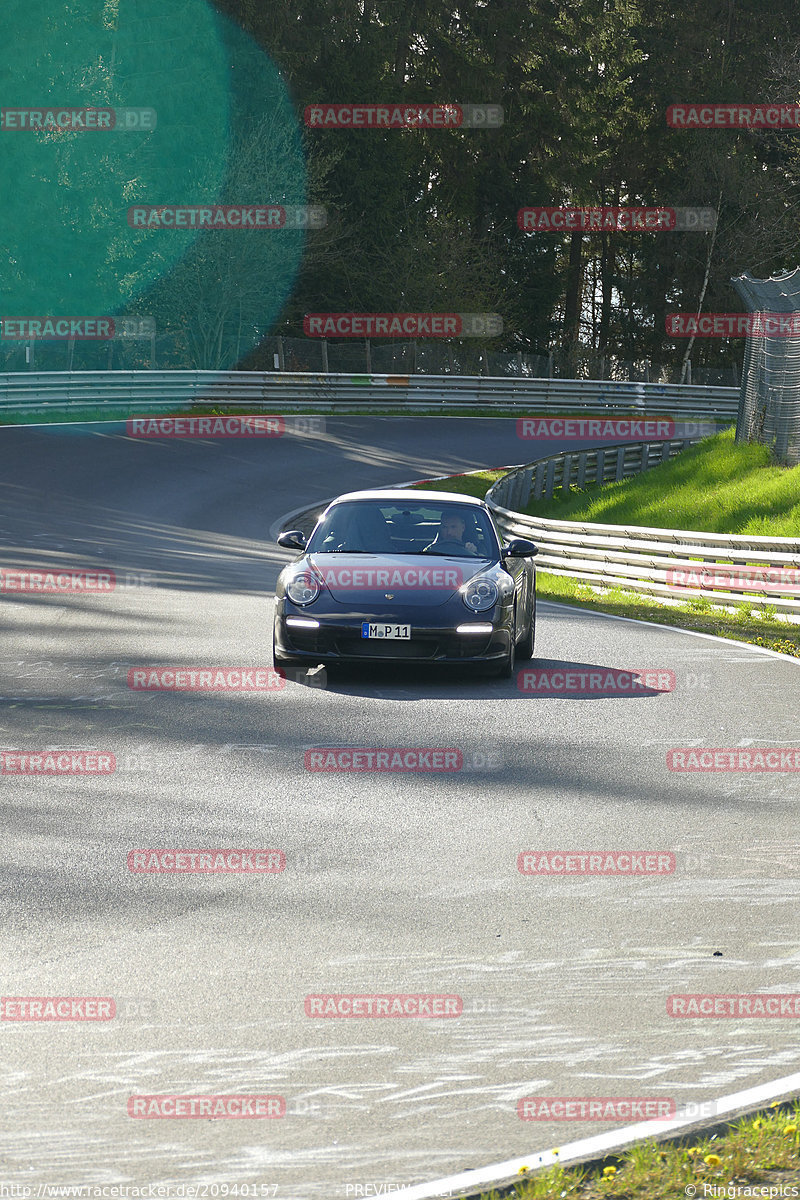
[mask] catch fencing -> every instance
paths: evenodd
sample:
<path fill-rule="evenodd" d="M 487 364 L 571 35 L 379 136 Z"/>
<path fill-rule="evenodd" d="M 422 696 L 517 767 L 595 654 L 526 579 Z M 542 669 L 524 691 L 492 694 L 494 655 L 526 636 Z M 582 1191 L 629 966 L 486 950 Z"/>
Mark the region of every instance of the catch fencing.
<path fill-rule="evenodd" d="M 778 462 L 793 467 L 800 464 L 800 335 L 769 335 L 763 323 L 756 323 L 756 331 L 747 335 L 737 424 L 737 442 L 756 442 L 769 446 Z M 751 313 L 800 313 L 800 267 L 791 272 L 761 280 L 746 273 L 731 281 Z"/>

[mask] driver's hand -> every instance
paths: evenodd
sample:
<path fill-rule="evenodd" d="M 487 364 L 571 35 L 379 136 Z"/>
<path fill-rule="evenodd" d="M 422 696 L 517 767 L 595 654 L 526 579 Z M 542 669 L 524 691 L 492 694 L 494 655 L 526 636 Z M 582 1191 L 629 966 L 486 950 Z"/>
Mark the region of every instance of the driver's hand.
<path fill-rule="evenodd" d="M 475 543 L 471 542 L 466 542 L 465 547 L 470 553 L 477 554 L 477 547 Z"/>

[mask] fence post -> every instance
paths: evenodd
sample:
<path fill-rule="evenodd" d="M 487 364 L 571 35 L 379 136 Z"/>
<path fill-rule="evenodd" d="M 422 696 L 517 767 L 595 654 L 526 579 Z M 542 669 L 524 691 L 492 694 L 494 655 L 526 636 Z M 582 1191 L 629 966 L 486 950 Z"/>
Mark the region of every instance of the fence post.
<path fill-rule="evenodd" d="M 278 361 L 279 371 L 283 373 L 285 369 L 284 346 L 283 336 L 278 336 L 277 340 L 278 344 Z"/>
<path fill-rule="evenodd" d="M 370 339 L 366 337 L 365 341 L 366 361 L 366 373 L 371 375 L 371 352 Z"/>
<path fill-rule="evenodd" d="M 322 361 L 323 373 L 327 375 L 329 371 L 328 355 L 327 338 L 323 338 L 321 343 Z"/>

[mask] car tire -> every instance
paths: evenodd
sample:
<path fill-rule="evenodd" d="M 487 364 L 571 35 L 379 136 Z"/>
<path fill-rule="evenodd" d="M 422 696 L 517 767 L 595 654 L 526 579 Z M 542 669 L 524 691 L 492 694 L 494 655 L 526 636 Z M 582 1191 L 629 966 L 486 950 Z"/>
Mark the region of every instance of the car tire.
<path fill-rule="evenodd" d="M 533 656 L 535 637 L 536 613 L 535 598 L 534 598 L 530 620 L 527 632 L 522 641 L 518 644 L 516 652 L 518 659 L 522 661 L 530 660 Z"/>
<path fill-rule="evenodd" d="M 516 609 L 513 618 L 511 637 L 509 650 L 507 654 L 500 664 L 497 670 L 497 677 L 503 679 L 509 679 L 514 676 L 516 663 Z"/>

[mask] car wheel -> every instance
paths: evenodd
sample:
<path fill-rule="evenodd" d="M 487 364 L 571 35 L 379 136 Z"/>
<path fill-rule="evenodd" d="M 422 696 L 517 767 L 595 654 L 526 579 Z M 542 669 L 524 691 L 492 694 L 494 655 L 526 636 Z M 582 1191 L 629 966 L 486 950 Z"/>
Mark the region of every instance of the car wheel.
<path fill-rule="evenodd" d="M 534 600 L 530 621 L 526 635 L 517 647 L 516 653 L 518 658 L 523 661 L 531 659 L 533 655 L 535 635 L 536 609 Z"/>
<path fill-rule="evenodd" d="M 506 656 L 502 661 L 497 671 L 497 678 L 508 679 L 513 677 L 515 671 L 516 661 L 516 611 L 515 609 L 512 627 L 512 633 L 509 650 Z"/>

